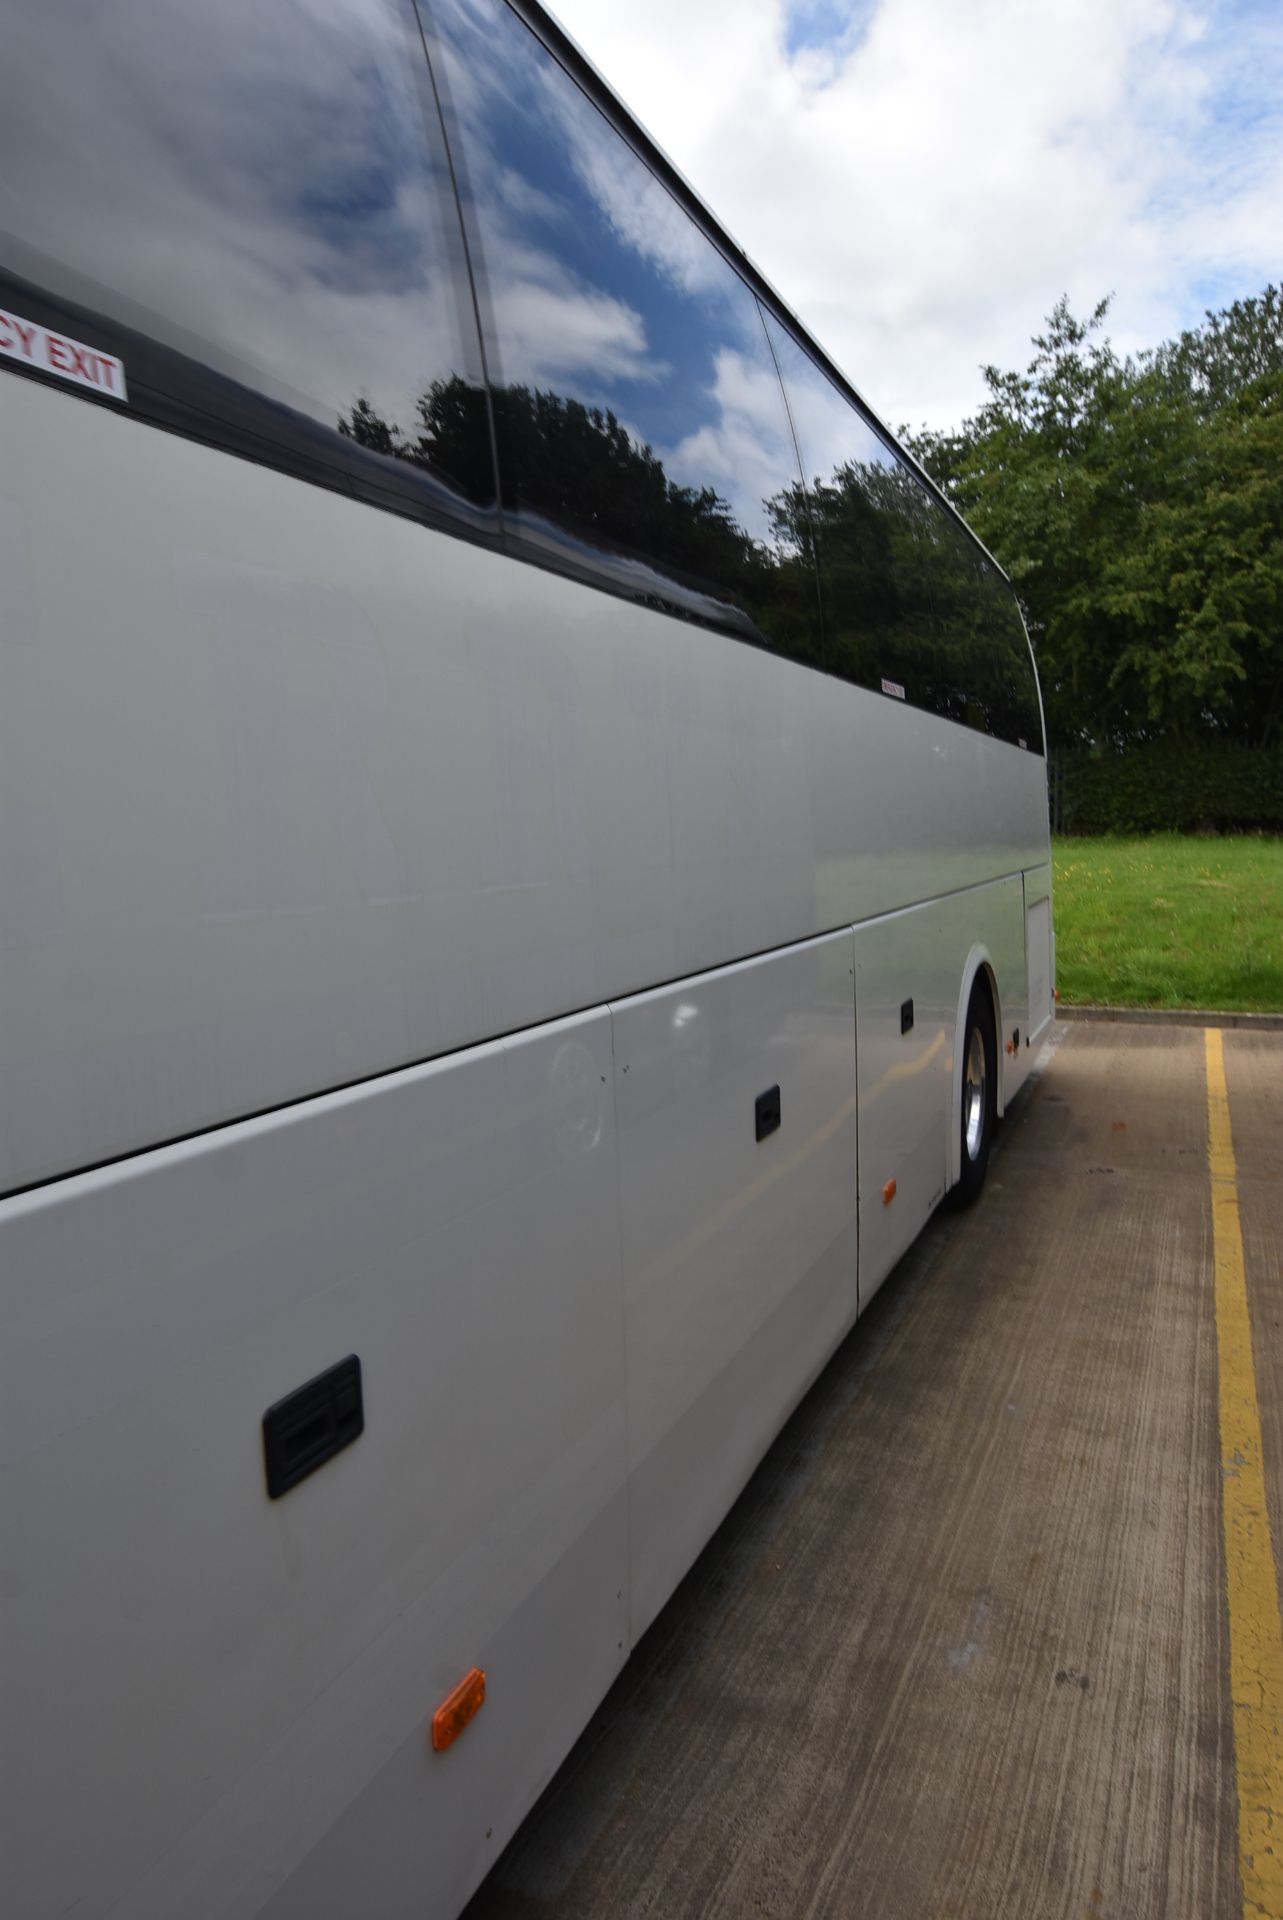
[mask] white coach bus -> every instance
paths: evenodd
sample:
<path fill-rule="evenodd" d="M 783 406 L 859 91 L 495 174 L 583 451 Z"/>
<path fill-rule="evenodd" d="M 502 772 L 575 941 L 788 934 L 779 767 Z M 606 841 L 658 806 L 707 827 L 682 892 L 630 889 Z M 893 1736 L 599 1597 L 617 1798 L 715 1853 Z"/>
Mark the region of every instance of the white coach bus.
<path fill-rule="evenodd" d="M 0 1314 L 5 1504 L 0 1542 L 0 1906 L 11 1920 L 452 1916 L 482 1878 L 802 1394 L 944 1195 L 978 1191 L 994 1126 L 1052 1015 L 1049 853 L 1039 689 L 1014 597 L 998 568 L 550 19 L 528 0 L 6 0 L 0 107 Z"/>

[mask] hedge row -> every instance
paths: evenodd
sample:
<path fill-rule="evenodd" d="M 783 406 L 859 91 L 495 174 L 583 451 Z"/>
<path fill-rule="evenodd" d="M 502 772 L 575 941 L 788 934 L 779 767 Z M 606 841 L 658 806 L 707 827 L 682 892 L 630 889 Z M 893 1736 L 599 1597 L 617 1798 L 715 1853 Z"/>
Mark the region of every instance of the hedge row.
<path fill-rule="evenodd" d="M 1283 750 L 1243 748 L 1224 744 L 1183 747 L 1162 741 L 1116 754 L 1060 757 L 1051 767 L 1054 824 L 1060 832 L 1088 835 L 1161 831 L 1283 831 Z"/>

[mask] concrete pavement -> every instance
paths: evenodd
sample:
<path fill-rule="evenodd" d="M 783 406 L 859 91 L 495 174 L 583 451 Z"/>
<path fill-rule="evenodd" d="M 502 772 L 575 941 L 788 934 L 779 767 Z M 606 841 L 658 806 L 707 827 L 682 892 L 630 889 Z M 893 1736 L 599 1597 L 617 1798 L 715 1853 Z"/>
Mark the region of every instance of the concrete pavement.
<path fill-rule="evenodd" d="M 780 1438 L 469 1911 L 469 1920 L 603 1920 L 603 1916 L 1025 1920 L 1205 1920 L 1242 1913 L 1222 1494 L 1204 1034 L 1192 1028 L 1083 1024 L 1058 1029 L 1053 1054 L 1001 1131 L 985 1195 L 969 1215 L 939 1217 L 897 1270 Z M 1234 1030 L 1222 1036 L 1273 1541 L 1283 1538 L 1283 1033 Z"/>

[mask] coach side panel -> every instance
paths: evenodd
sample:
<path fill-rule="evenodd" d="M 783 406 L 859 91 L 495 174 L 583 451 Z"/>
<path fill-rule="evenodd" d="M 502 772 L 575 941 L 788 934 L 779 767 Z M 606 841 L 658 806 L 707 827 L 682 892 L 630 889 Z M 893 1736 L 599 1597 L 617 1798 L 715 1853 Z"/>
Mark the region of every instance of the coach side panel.
<path fill-rule="evenodd" d="M 677 620 L 17 379 L 0 378 L 0 540 L 8 569 L 0 658 L 0 1187 L 13 1188 L 329 1089 L 1046 861 L 1045 765 L 1039 756 Z"/>

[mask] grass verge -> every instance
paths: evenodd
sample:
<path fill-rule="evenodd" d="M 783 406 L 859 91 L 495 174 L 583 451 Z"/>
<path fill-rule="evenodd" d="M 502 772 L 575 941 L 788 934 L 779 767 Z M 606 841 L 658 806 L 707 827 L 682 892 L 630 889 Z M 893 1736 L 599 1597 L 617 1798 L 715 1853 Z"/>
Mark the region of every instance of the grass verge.
<path fill-rule="evenodd" d="M 1053 843 L 1057 978 L 1061 1001 L 1136 1006 L 1283 1011 L 1283 839 L 1248 836 L 1210 838 L 1170 834 L 1131 838 L 1059 838 Z"/>

